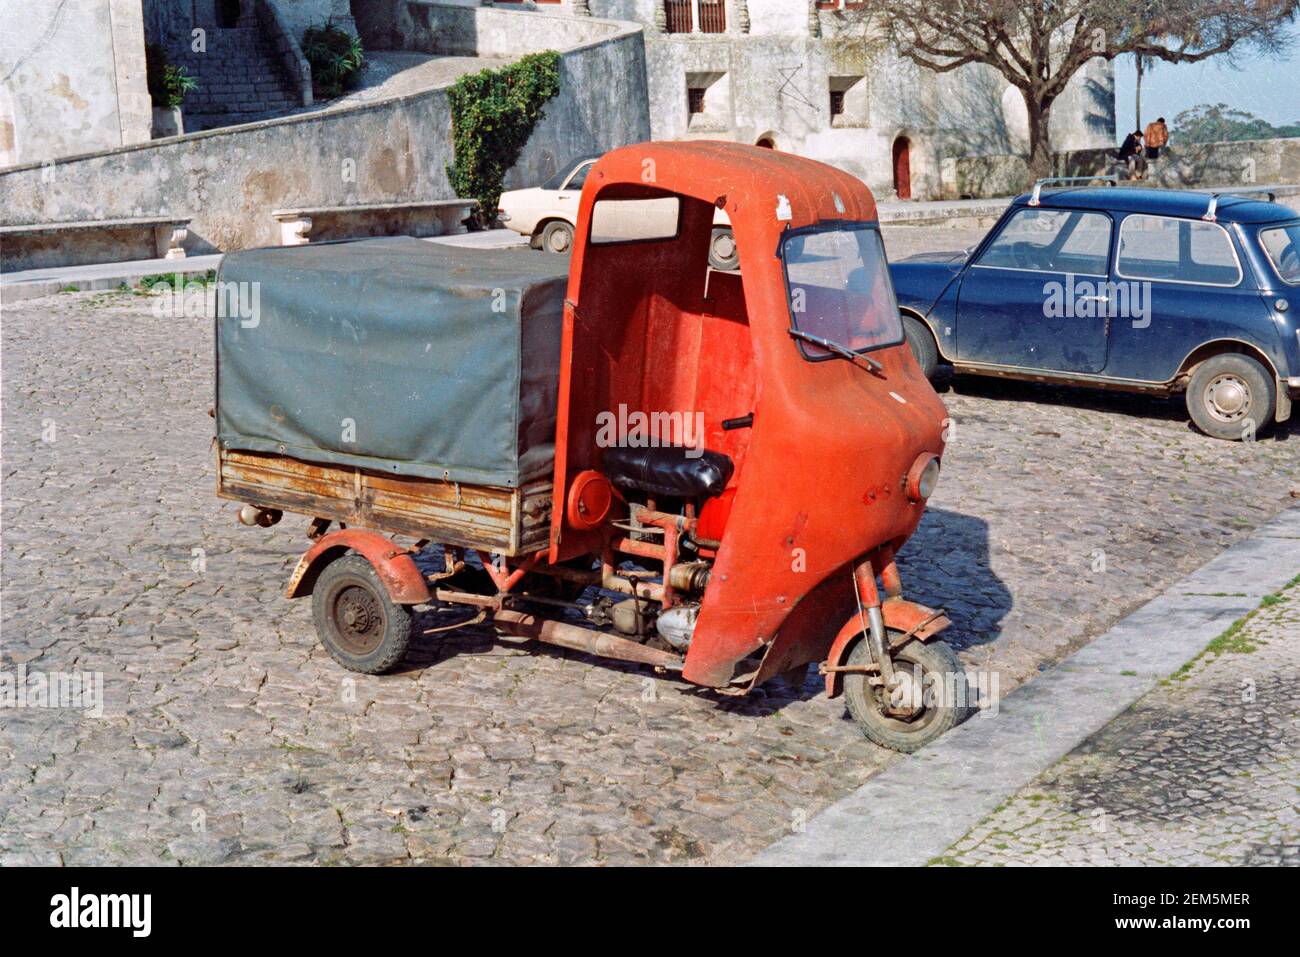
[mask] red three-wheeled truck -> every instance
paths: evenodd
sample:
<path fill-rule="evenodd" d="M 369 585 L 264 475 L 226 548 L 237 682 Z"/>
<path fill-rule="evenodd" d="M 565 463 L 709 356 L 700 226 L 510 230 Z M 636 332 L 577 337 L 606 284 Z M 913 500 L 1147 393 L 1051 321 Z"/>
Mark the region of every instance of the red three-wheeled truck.
<path fill-rule="evenodd" d="M 289 510 L 307 515 L 312 543 L 288 583 L 289 598 L 311 596 L 319 636 L 340 665 L 369 674 L 392 668 L 407 648 L 413 615 L 426 606 L 466 608 L 468 620 L 491 622 L 502 633 L 632 662 L 728 693 L 745 693 L 775 677 L 801 677 L 812 662 L 870 739 L 894 750 L 913 751 L 962 719 L 970 705 L 963 668 L 937 634 L 950 623 L 942 613 L 905 599 L 894 555 L 916 528 L 939 474 L 947 413 L 904 342 L 871 193 L 861 181 L 834 168 L 788 154 L 728 142 L 638 144 L 606 153 L 586 179 L 571 262 L 547 254 L 458 250 L 406 237 L 251 251 L 226 256 L 218 289 L 253 297 L 259 307 L 217 318 L 218 495 L 238 501 L 245 524 L 270 525 Z M 726 210 L 739 249 L 739 270 L 715 271 L 707 261 L 715 209 Z"/>

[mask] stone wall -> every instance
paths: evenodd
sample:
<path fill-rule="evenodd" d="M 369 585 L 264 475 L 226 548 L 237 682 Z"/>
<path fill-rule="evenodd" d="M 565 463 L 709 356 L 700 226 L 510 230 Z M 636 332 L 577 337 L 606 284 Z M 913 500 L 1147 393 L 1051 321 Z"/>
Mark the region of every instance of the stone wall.
<path fill-rule="evenodd" d="M 198 253 L 277 243 L 273 208 L 443 199 L 454 196 L 444 169 L 451 156 L 449 109 L 445 86 L 394 99 L 159 140 L 127 148 L 61 159 L 45 169 L 32 164 L 0 172 L 0 193 L 7 197 L 2 215 L 5 224 L 112 218 L 164 214 L 192 216 L 187 250 Z M 510 181 L 531 181 L 561 158 L 577 153 L 600 152 L 649 137 L 643 82 L 644 54 L 640 31 L 633 26 L 592 19 L 568 28 L 545 14 L 487 9 L 472 13 L 511 40 L 496 39 L 490 47 L 497 56 L 562 46 L 561 93 L 550 103 Z M 438 4 L 418 4 L 426 15 L 439 15 Z M 608 96 L 612 83 L 626 84 L 617 97 Z"/>
<path fill-rule="evenodd" d="M 1194 188 L 1300 184 L 1300 138 L 1288 138 L 1178 145 L 1176 140 L 1149 169 L 1147 181 L 1150 185 L 1171 188 Z M 1032 185 L 1026 157 L 1017 155 L 958 158 L 945 163 L 943 169 L 943 191 L 946 198 L 985 198 L 1014 195 L 1026 191 Z M 1113 173 L 1117 167 L 1112 157 L 1115 147 L 1101 149 L 1073 150 L 1055 154 L 1055 176 L 1093 176 Z"/>
<path fill-rule="evenodd" d="M 0 167 L 39 161 L 58 156 L 125 145 L 150 139 L 152 115 L 146 80 L 141 0 L 63 0 L 57 3 L 29 3 L 7 0 L 0 7 Z"/>
<path fill-rule="evenodd" d="M 648 112 L 645 54 L 641 31 L 626 23 L 591 17 L 575 18 L 541 10 L 481 7 L 413 0 L 396 5 L 397 15 L 385 20 L 387 48 L 444 54 L 512 58 L 541 49 L 574 49 L 562 62 L 560 96 L 549 103 L 518 163 L 506 177 L 506 188 L 533 186 L 553 175 L 560 166 L 582 156 L 597 155 L 614 146 L 652 138 L 652 113 Z M 358 5 L 358 27 L 364 37 L 369 19 Z"/>

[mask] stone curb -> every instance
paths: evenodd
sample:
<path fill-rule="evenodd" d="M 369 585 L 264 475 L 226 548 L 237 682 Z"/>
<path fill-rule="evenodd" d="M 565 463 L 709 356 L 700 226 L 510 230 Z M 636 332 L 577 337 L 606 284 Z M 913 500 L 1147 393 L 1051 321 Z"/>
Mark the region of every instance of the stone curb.
<path fill-rule="evenodd" d="M 1003 698 L 997 713 L 983 712 L 917 754 L 898 760 L 854 792 L 815 816 L 803 832 L 778 840 L 749 862 L 761 866 L 920 866 L 941 855 L 1002 803 L 1192 658 L 1232 623 L 1257 607 L 1264 596 L 1276 592 L 1300 572 L 1300 508 L 1286 510 L 1173 586 L 1054 668 Z"/>
<path fill-rule="evenodd" d="M 9 305 L 21 301 L 53 295 L 74 287 L 76 291 L 110 290 L 119 288 L 123 283 L 130 285 L 146 276 L 176 273 L 183 275 L 205 274 L 219 263 L 222 254 L 211 254 L 172 260 L 164 259 L 144 260 L 110 264 L 58 267 L 45 270 L 32 270 L 25 273 L 10 274 L 13 278 L 0 275 L 0 304 Z"/>

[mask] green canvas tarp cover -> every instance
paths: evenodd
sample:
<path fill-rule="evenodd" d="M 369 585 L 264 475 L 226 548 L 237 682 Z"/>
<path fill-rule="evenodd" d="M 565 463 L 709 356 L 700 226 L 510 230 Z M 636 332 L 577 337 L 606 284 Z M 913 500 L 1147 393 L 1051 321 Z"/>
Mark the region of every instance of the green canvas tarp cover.
<path fill-rule="evenodd" d="M 352 466 L 467 483 L 513 487 L 550 473 L 553 461 L 560 341 L 568 258 L 529 251 L 494 251 L 454 248 L 405 236 L 242 251 L 225 255 L 218 276 L 216 335 L 216 424 L 218 441 L 224 448 L 278 453 L 312 462 Z"/>

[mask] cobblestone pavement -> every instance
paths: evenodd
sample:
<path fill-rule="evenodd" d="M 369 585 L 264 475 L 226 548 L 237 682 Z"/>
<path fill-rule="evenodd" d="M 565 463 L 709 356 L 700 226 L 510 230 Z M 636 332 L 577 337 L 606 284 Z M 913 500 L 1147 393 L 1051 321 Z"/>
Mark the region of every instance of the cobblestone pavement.
<path fill-rule="evenodd" d="M 979 824 L 936 863 L 955 865 L 1300 865 L 1300 709 L 1295 692 L 1300 686 L 1300 585 L 1293 585 L 1250 617 L 1240 629 L 1215 640 L 1208 652 L 1168 679 Z"/>
<path fill-rule="evenodd" d="M 816 680 L 745 699 L 728 698 L 576 655 L 494 644 L 481 629 L 424 637 L 404 671 L 380 678 L 350 676 L 334 665 L 315 640 L 308 604 L 280 598 L 304 539 L 305 521 L 291 517 L 271 530 L 243 529 L 212 492 L 210 331 L 205 320 L 159 318 L 146 295 L 84 293 L 49 297 L 6 308 L 3 317 L 3 650 L 5 670 L 102 672 L 107 705 L 100 720 L 66 709 L 7 709 L 0 718 L 0 863 L 404 862 L 740 862 L 870 776 L 892 757 L 864 741 L 838 702 L 819 698 Z M 996 669 L 1004 692 L 1077 647 L 1294 500 L 1300 432 L 1294 425 L 1245 445 L 1212 441 L 1192 432 L 1177 405 L 1142 398 L 995 384 L 945 393 L 956 427 L 932 509 L 901 560 L 911 597 L 948 608 L 956 623 L 949 633 L 970 667 Z"/>

